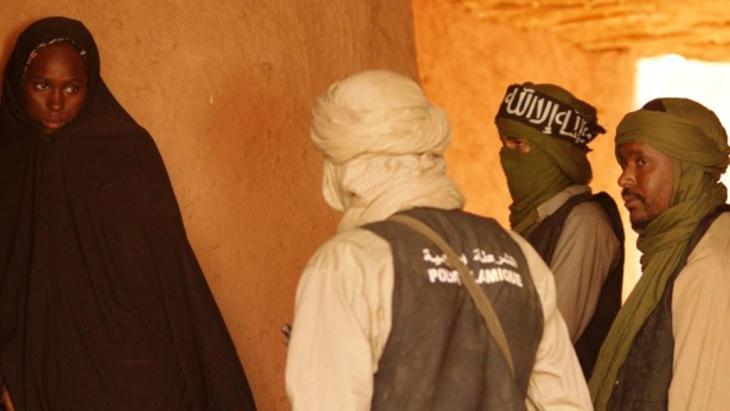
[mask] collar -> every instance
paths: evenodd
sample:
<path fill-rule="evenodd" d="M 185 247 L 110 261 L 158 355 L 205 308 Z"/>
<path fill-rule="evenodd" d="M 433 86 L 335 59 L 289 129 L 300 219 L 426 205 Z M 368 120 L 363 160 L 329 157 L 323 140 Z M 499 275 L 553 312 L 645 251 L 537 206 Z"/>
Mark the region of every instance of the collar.
<path fill-rule="evenodd" d="M 542 221 L 549 216 L 554 213 L 573 196 L 591 191 L 590 187 L 586 185 L 573 185 L 566 188 L 539 206 L 537 207 L 538 221 Z"/>

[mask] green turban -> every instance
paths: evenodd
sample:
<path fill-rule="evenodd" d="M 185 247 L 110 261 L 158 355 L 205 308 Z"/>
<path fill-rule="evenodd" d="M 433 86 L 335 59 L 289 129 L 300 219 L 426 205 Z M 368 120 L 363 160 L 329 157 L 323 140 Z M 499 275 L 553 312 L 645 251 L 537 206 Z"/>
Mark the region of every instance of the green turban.
<path fill-rule="evenodd" d="M 689 99 L 671 98 L 654 99 L 638 111 L 627 114 L 618 126 L 616 138 L 616 152 L 620 162 L 619 145 L 630 142 L 647 144 L 675 161 L 670 206 L 645 227 L 637 230 L 639 237 L 637 245 L 642 253 L 641 263 L 643 274 L 628 299 L 619 312 L 602 347 L 589 385 L 596 409 L 603 410 L 607 406 L 617 374 L 627 355 L 635 337 L 662 296 L 669 278 L 682 262 L 685 249 L 691 236 L 702 218 L 727 200 L 727 189 L 719 180 L 728 165 L 730 150 L 727 141 L 727 135 L 716 115 L 711 110 Z"/>
<path fill-rule="evenodd" d="M 592 177 L 591 167 L 587 159 L 588 148 L 586 144 L 605 130 L 597 124 L 596 109 L 559 86 L 548 84 L 533 84 L 528 82 L 521 85 L 513 85 L 509 87 L 495 120 L 500 136 L 524 139 L 530 144 L 530 152 L 524 153 L 503 147 L 499 154 L 513 201 L 510 207 L 510 222 L 513 229 L 524 235 L 538 222 L 537 207 L 570 185 L 589 183 Z"/>

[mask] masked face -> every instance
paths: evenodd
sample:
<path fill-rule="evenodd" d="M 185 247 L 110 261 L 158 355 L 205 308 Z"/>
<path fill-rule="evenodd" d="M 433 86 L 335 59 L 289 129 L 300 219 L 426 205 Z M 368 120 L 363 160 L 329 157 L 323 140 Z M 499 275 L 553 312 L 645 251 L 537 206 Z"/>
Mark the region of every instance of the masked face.
<path fill-rule="evenodd" d="M 78 50 L 68 43 L 60 42 L 48 46 L 42 49 L 32 61 L 27 69 L 22 86 L 25 107 L 28 118 L 39 127 L 45 135 L 51 135 L 76 118 L 85 103 L 87 95 L 87 72 L 86 65 Z"/>
<path fill-rule="evenodd" d="M 622 197 L 624 201 L 624 205 L 630 213 L 630 221 L 634 229 L 643 229 L 670 206 L 674 168 L 674 161 L 649 145 L 641 143 L 629 142 L 620 145 L 618 150 L 621 161 L 622 173 L 617 181 L 622 188 Z"/>
<path fill-rule="evenodd" d="M 541 198 L 545 192 L 553 190 L 554 186 L 563 186 L 566 179 L 562 171 L 546 151 L 538 147 L 531 147 L 526 142 L 516 148 L 510 148 L 506 143 L 500 151 L 500 161 L 507 179 L 507 184 L 514 203 L 530 202 L 535 199 Z"/>

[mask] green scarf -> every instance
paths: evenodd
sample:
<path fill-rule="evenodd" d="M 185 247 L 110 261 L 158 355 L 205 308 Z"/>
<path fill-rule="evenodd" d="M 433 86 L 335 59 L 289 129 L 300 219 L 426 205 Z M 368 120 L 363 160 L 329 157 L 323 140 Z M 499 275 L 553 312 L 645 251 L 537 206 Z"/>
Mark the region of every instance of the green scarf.
<path fill-rule="evenodd" d="M 513 230 L 524 235 L 538 222 L 537 207 L 572 184 L 588 184 L 592 176 L 590 165 L 587 160 L 587 149 L 567 141 L 544 135 L 537 130 L 511 120 L 498 118 L 496 122 L 501 137 L 513 137 L 526 139 L 530 146 L 530 152 L 524 153 L 503 147 L 500 152 L 500 160 L 507 179 L 508 186 L 513 202 L 510 206 L 510 222 Z"/>
<path fill-rule="evenodd" d="M 642 253 L 641 264 L 643 274 L 627 300 L 620 310 L 600 351 L 589 385 L 596 410 L 605 410 L 609 401 L 617 374 L 623 364 L 637 334 L 663 295 L 668 279 L 680 264 L 689 240 L 697 225 L 702 218 L 727 199 L 727 189 L 717 180 L 728 165 L 728 153 L 727 136 L 715 114 L 694 101 L 683 99 L 659 99 L 647 104 L 645 108 L 626 115 L 618 126 L 616 139 L 617 155 L 619 146 L 624 143 L 633 142 L 647 144 L 675 160 L 671 199 L 669 208 L 639 231 L 637 246 Z"/>

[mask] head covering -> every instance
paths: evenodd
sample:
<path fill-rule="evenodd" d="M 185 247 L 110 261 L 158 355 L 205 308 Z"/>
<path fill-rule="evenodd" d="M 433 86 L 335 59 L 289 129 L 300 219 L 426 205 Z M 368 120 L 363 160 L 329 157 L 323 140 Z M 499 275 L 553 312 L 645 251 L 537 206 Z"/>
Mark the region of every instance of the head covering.
<path fill-rule="evenodd" d="M 619 159 L 618 146 L 624 143 L 633 142 L 648 144 L 668 156 L 691 165 L 701 170 L 716 182 L 725 171 L 729 163 L 729 150 L 727 140 L 727 133 L 715 113 L 699 103 L 685 98 L 659 98 L 649 102 L 641 109 L 627 114 L 618 126 L 616 140 L 617 149 L 616 154 Z"/>
<path fill-rule="evenodd" d="M 311 138 L 315 145 L 325 156 L 323 187 L 324 199 L 334 208 L 344 212 L 340 231 L 382 219 L 399 210 L 411 207 L 438 204 L 452 209 L 463 205 L 463 198 L 451 180 L 445 175 L 446 165 L 442 155 L 450 140 L 450 126 L 444 111 L 429 102 L 419 85 L 408 77 L 387 70 L 369 70 L 351 76 L 330 86 L 327 92 L 318 98 L 312 112 Z"/>
<path fill-rule="evenodd" d="M 536 208 L 570 185 L 589 183 L 592 177 L 591 167 L 587 159 L 587 143 L 605 131 L 597 122 L 597 112 L 593 106 L 577 98 L 565 89 L 553 84 L 535 84 L 529 83 L 509 86 L 495 120 L 500 136 L 527 140 L 531 150 L 525 154 L 503 147 L 499 154 L 512 198 L 510 221 L 513 229 L 522 234 L 527 233 L 538 220 Z"/>
<path fill-rule="evenodd" d="M 450 137 L 450 127 L 444 111 L 430 103 L 417 83 L 409 78 L 390 71 L 373 70 L 360 73 L 332 85 L 327 92 L 318 99 L 312 113 L 312 141 L 333 163 L 341 164 L 355 157 L 367 154 L 385 154 L 392 155 L 424 153 L 442 154 L 448 145 Z"/>
<path fill-rule="evenodd" d="M 84 58 L 87 68 L 89 94 L 100 88 L 99 63 L 99 57 L 98 50 L 91 35 L 83 25 L 75 26 L 67 26 L 64 18 L 47 18 L 31 24 L 19 37 L 6 65 L 3 81 L 3 98 L 1 104 L 4 126 L 14 123 L 15 127 L 22 128 L 21 124 L 27 125 L 31 124 L 25 113 L 21 84 L 29 64 L 39 51 L 48 46 L 63 41 L 68 42 L 76 47 Z M 3 140 L 0 144 L 7 143 L 8 135 L 3 135 Z"/>
<path fill-rule="evenodd" d="M 80 21 L 54 16 L 34 22 L 20 34 L 5 68 L 0 109 L 0 330 L 0 382 L 8 388 L 16 409 L 42 409 L 51 404 L 83 404 L 86 409 L 126 410 L 131 409 L 185 409 L 205 405 L 221 409 L 245 409 L 253 403 L 236 352 L 185 235 L 179 210 L 163 162 L 150 135 L 127 114 L 110 92 L 99 73 L 99 54 L 93 37 Z M 75 119 L 48 137 L 28 119 L 24 106 L 21 81 L 32 52 L 59 39 L 70 42 L 85 55 L 88 78 L 87 102 Z"/>
<path fill-rule="evenodd" d="M 701 219 L 727 200 L 727 189 L 718 179 L 727 167 L 730 150 L 727 141 L 727 135 L 718 118 L 711 110 L 692 100 L 680 98 L 661 98 L 650 101 L 640 110 L 627 114 L 618 126 L 616 138 L 617 157 L 621 163 L 619 148 L 621 144 L 632 142 L 650 145 L 675 161 L 672 190 L 669 207 L 639 232 L 638 247 L 643 254 L 641 260 L 643 275 L 619 312 L 599 355 L 590 383 L 591 392 L 597 409 L 605 409 L 618 371 L 623 363 L 636 335 L 664 293 L 668 279 L 678 269 L 689 240 Z"/>

